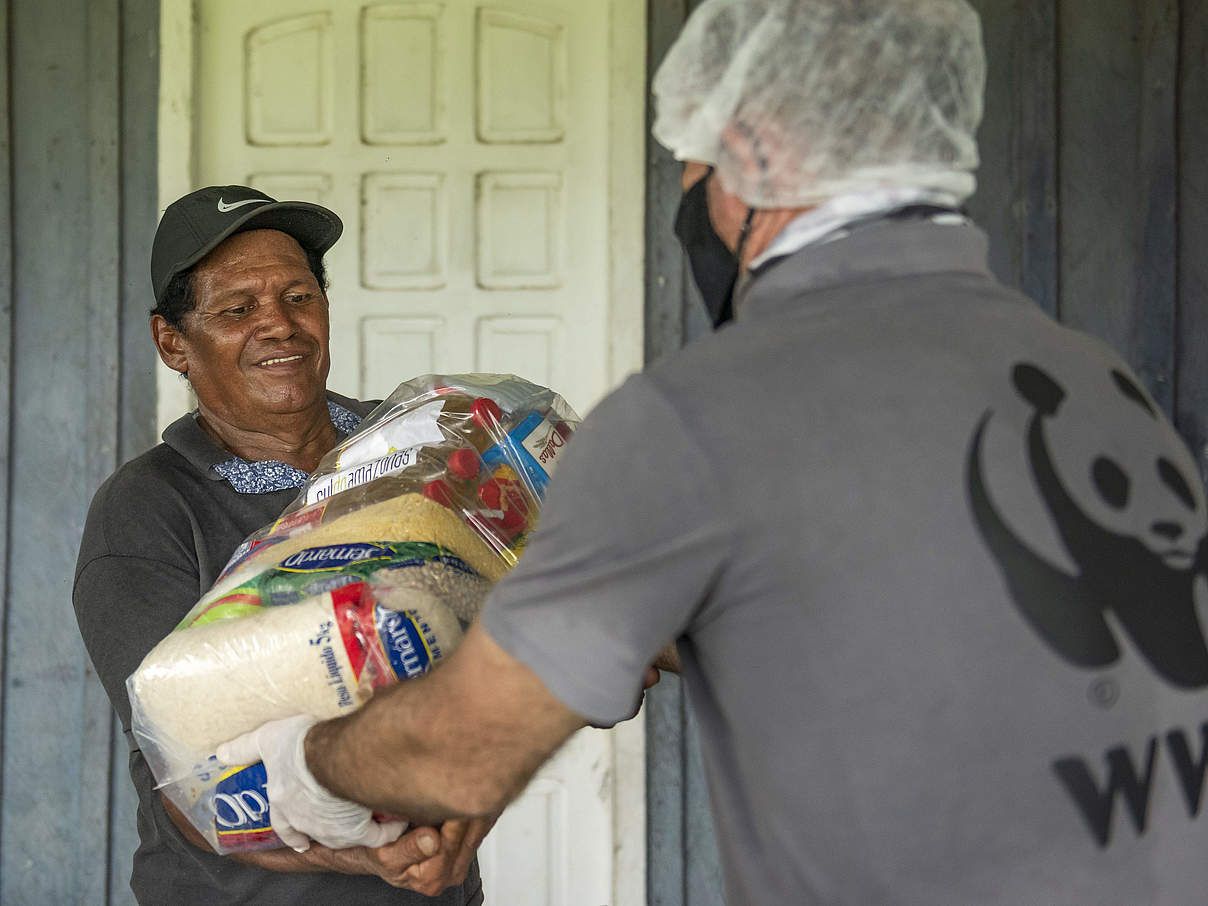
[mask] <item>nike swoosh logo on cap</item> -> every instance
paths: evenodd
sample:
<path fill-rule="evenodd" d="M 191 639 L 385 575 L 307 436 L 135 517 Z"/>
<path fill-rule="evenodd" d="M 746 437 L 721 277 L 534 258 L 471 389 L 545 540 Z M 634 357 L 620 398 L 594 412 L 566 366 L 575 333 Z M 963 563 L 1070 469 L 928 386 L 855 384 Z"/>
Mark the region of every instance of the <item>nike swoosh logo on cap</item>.
<path fill-rule="evenodd" d="M 264 199 L 254 198 L 227 204 L 220 198 L 217 203 L 217 208 L 219 212 L 227 212 L 244 205 L 255 203 L 266 203 Z"/>

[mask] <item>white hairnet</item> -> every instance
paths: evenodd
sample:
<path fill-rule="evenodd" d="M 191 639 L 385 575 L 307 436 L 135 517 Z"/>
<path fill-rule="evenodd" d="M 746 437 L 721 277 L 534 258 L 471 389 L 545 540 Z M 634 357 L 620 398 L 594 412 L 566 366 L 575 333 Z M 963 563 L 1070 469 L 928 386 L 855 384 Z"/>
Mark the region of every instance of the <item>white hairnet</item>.
<path fill-rule="evenodd" d="M 959 203 L 973 192 L 978 161 L 975 132 L 981 117 L 985 69 L 979 18 L 965 0 L 707 0 L 692 15 L 656 73 L 653 87 L 658 105 L 653 135 L 680 159 L 715 164 L 723 187 L 754 207 L 803 207 L 847 193 L 914 187 L 951 194 Z"/>

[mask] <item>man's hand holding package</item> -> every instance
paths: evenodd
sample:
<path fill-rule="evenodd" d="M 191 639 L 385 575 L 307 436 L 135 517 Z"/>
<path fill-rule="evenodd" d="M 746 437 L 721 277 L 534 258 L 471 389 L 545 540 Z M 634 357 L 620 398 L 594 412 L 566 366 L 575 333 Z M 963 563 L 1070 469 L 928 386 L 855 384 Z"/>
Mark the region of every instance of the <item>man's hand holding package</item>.
<path fill-rule="evenodd" d="M 475 853 L 497 817 L 445 821 L 439 829 L 425 828 L 401 836 L 405 821 L 376 822 L 368 808 L 329 793 L 315 779 L 306 764 L 304 746 L 306 735 L 315 722 L 311 717 L 301 716 L 270 722 L 219 747 L 218 757 L 226 763 L 253 763 L 261 760 L 266 766 L 273 829 L 285 843 L 300 852 L 309 851 L 319 859 L 316 865 L 348 872 L 377 874 L 390 884 L 434 896 L 465 878 Z M 310 847 L 310 839 L 322 845 Z"/>
<path fill-rule="evenodd" d="M 304 749 L 305 736 L 316 721 L 308 716 L 297 716 L 270 722 L 219 747 L 217 757 L 226 764 L 252 764 L 262 760 L 267 771 L 272 827 L 281 840 L 298 852 L 306 851 L 312 839 L 332 849 L 341 849 L 355 846 L 380 847 L 397 840 L 407 826 L 403 821 L 376 822 L 368 807 L 332 795 L 317 782 L 307 766 Z"/>
<path fill-rule="evenodd" d="M 420 862 L 410 858 L 411 850 L 403 847 L 400 868 L 392 874 L 384 870 L 375 872 L 389 883 L 429 896 L 437 896 L 449 886 L 462 883 L 465 879 L 479 846 L 496 821 L 497 815 L 488 818 L 450 819 L 442 822 L 438 831 L 427 831 L 439 835 L 439 851 Z M 388 856 L 418 831 L 411 831 L 394 844 L 370 851 L 378 860 Z"/>

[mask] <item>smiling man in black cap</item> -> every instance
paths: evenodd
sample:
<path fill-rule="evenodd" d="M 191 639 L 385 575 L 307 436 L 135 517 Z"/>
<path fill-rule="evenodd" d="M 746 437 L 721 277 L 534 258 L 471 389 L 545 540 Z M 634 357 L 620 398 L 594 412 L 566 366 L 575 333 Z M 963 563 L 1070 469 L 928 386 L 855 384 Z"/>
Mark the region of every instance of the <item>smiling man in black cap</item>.
<path fill-rule="evenodd" d="M 280 202 L 243 185 L 201 188 L 167 207 L 154 239 L 151 269 L 156 306 L 151 313 L 151 332 L 162 362 L 187 378 L 199 405 L 165 429 L 161 444 L 118 469 L 97 492 L 88 515 L 77 566 L 73 600 L 82 637 L 131 744 L 130 770 L 139 796 L 139 846 L 130 883 L 140 903 L 232 903 L 478 904 L 483 898 L 473 853 L 490 823 L 455 821 L 398 836 L 397 826 L 370 825 L 356 847 L 334 850 L 314 843 L 306 852 L 278 849 L 224 857 L 213 854 L 199 833 L 157 792 L 146 760 L 134 745 L 125 680 L 151 648 L 171 630 L 215 579 L 243 539 L 278 516 L 322 457 L 374 406 L 327 391 L 329 322 L 323 256 L 343 232 L 340 218 L 322 206 L 296 201 Z"/>

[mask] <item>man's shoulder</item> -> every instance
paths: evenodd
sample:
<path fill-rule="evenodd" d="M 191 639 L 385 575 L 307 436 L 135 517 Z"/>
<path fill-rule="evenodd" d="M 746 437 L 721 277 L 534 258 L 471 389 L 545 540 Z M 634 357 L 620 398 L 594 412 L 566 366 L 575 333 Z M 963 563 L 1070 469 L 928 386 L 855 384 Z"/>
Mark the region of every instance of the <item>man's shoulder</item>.
<path fill-rule="evenodd" d="M 91 548 L 103 539 L 133 534 L 142 536 L 164 520 L 158 514 L 181 507 L 188 483 L 196 483 L 198 476 L 188 474 L 195 471 L 182 456 L 166 444 L 162 443 L 119 467 L 97 490 L 89 508 L 84 530 L 83 548 Z"/>
<path fill-rule="evenodd" d="M 708 423 L 719 413 L 724 413 L 728 405 L 741 405 L 752 383 L 780 352 L 751 337 L 753 331 L 745 325 L 733 324 L 722 330 L 696 338 L 683 347 L 652 364 L 632 383 L 630 400 L 658 400 L 658 404 L 682 415 L 676 421 L 689 429 L 702 417 Z"/>
<path fill-rule="evenodd" d="M 714 410 L 709 408 L 710 389 L 700 378 L 694 382 L 690 376 L 707 374 L 689 367 L 684 370 L 678 360 L 630 376 L 592 409 L 576 433 L 574 442 L 568 446 L 566 468 L 572 472 L 598 472 L 600 476 L 611 475 L 619 468 L 627 474 L 626 483 L 639 484 L 648 480 L 657 481 L 657 470 L 633 469 L 632 464 L 639 460 L 682 462 L 685 457 L 695 458 L 707 443 L 709 417 Z"/>
<path fill-rule="evenodd" d="M 100 487 L 94 497 L 94 502 L 101 501 L 121 500 L 135 502 L 157 496 L 157 492 L 167 488 L 180 489 L 182 480 L 189 476 L 198 478 L 197 471 L 181 454 L 166 443 L 160 443 L 118 467 Z"/>

